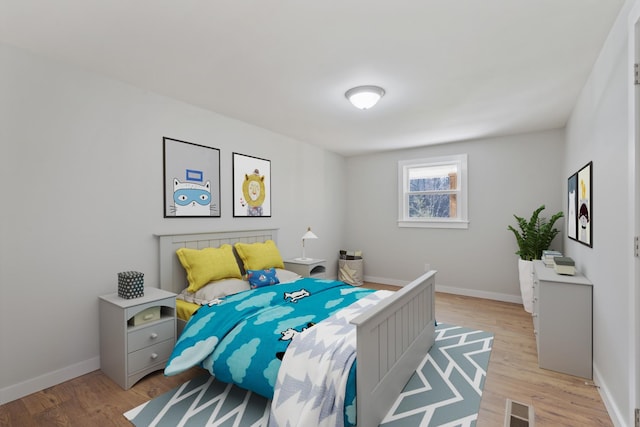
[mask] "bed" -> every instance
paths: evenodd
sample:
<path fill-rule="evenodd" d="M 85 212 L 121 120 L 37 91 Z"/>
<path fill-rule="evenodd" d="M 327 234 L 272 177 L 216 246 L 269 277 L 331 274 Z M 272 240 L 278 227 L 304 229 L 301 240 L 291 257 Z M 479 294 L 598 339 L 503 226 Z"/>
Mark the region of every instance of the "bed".
<path fill-rule="evenodd" d="M 434 301 L 435 271 L 429 271 L 349 321 L 356 327 L 357 365 L 357 424 L 362 427 L 378 426 L 418 365 L 434 342 L 435 312 Z M 160 288 L 179 294 L 188 286 L 185 271 L 176 253 L 179 248 L 199 249 L 220 247 L 227 244 L 243 243 L 247 244 L 271 241 L 277 242 L 277 229 L 248 230 L 182 234 L 160 235 Z M 185 321 L 178 319 L 178 331 L 182 331 Z"/>

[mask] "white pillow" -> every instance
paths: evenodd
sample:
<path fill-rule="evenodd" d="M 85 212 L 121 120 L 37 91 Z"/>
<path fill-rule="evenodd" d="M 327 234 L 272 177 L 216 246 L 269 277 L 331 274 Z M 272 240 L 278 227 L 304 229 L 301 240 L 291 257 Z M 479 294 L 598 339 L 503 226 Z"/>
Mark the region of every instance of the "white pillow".
<path fill-rule="evenodd" d="M 175 298 L 200 305 L 208 304 L 212 300 L 250 289 L 249 281 L 233 278 L 211 282 L 204 286 L 194 293 L 188 292 L 186 288 Z"/>
<path fill-rule="evenodd" d="M 199 305 L 206 305 L 212 300 L 234 294 L 251 289 L 248 281 L 234 278 L 230 278 L 217 281 L 211 282 L 204 286 L 194 293 L 188 292 L 186 288 L 175 298 Z M 292 282 L 301 278 L 299 274 L 284 269 L 276 268 L 276 275 L 281 283 L 285 283 Z"/>
<path fill-rule="evenodd" d="M 276 268 L 276 275 L 278 278 L 281 284 L 284 283 L 292 282 L 301 278 L 302 276 L 294 272 L 287 270 L 282 269 L 280 268 Z"/>

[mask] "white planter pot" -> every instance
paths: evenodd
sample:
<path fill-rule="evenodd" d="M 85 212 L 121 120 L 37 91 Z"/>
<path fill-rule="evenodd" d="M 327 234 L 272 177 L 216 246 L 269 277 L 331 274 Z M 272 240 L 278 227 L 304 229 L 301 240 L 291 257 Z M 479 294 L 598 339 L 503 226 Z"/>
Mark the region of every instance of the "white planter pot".
<path fill-rule="evenodd" d="M 518 261 L 519 277 L 521 294 L 525 311 L 532 314 L 533 306 L 533 261 L 529 261 L 520 259 Z"/>

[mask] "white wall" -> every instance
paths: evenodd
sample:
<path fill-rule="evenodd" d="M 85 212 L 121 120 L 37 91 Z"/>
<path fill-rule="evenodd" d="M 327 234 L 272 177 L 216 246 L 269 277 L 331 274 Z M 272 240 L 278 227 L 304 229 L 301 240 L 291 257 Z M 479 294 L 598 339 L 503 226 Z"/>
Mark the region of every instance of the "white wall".
<path fill-rule="evenodd" d="M 633 317 L 633 282 L 630 265 L 633 261 L 633 209 L 628 196 L 634 187 L 629 178 L 631 174 L 628 156 L 628 101 L 630 76 L 627 49 L 627 17 L 633 1 L 628 1 L 614 26 L 568 123 L 565 161 L 562 166 L 563 174 L 568 177 L 589 161 L 593 161 L 593 198 L 592 203 L 593 249 L 565 238 L 565 252 L 576 260 L 577 267 L 584 272 L 594 285 L 593 325 L 594 329 L 594 376 L 616 425 L 632 425 L 633 402 L 631 397 L 634 379 L 629 370 L 635 363 L 631 330 Z"/>
<path fill-rule="evenodd" d="M 513 234 L 507 230 L 507 225 L 516 225 L 513 214 L 529 218 L 533 210 L 542 204 L 547 206 L 543 214 L 547 217 L 563 209 L 561 198 L 563 178 L 559 172 L 564 143 L 564 134 L 561 129 L 543 132 L 455 143 L 348 158 L 347 244 L 351 248 L 363 250 L 366 277 L 385 283 L 409 282 L 423 272 L 425 262 L 438 271 L 437 285 L 440 290 L 516 302 L 521 300 L 518 281 L 516 243 Z M 398 211 L 397 161 L 455 154 L 468 153 L 469 217 L 469 230 L 445 229 L 401 228 L 397 227 Z M 564 221 L 558 221 L 555 226 L 564 230 Z"/>
<path fill-rule="evenodd" d="M 145 272 L 145 284 L 156 287 L 159 273 L 157 233 L 172 233 L 279 227 L 279 246 L 284 257 L 300 256 L 300 238 L 309 224 L 320 238 L 308 244 L 307 255 L 334 259 L 341 245 L 342 219 L 345 212 L 345 160 L 340 156 L 289 138 L 69 66 L 34 56 L 20 50 L 0 45 L 0 120 L 3 193 L 0 250 L 0 404 L 99 367 L 98 296 L 116 291 L 116 273 L 127 269 Z M 163 219 L 162 178 L 162 140 L 166 136 L 221 149 L 221 218 Z M 232 218 L 231 156 L 234 151 L 272 160 L 272 218 Z M 328 275 L 336 275 L 336 266 L 331 262 Z"/>

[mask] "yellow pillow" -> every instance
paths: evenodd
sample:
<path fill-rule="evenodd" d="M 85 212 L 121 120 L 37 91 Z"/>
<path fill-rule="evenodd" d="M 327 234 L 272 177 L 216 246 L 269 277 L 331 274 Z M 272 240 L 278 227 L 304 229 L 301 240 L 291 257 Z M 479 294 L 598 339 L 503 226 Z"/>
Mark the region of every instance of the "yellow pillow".
<path fill-rule="evenodd" d="M 195 292 L 205 285 L 212 281 L 230 278 L 242 278 L 241 272 L 233 252 L 233 248 L 228 244 L 224 244 L 217 248 L 206 248 L 198 250 L 197 249 L 181 248 L 176 251 L 178 257 L 187 274 L 187 278 L 189 283 L 188 292 Z"/>
<path fill-rule="evenodd" d="M 254 243 L 250 244 L 242 243 L 237 243 L 234 245 L 239 255 L 243 262 L 245 270 L 262 270 L 272 268 L 272 267 L 284 269 L 284 263 L 277 247 L 273 240 L 268 240 L 263 243 Z"/>

